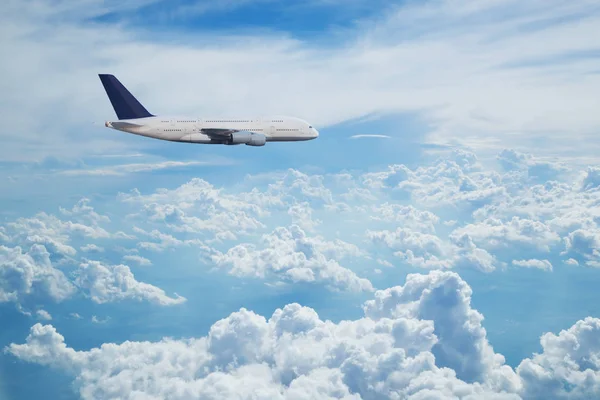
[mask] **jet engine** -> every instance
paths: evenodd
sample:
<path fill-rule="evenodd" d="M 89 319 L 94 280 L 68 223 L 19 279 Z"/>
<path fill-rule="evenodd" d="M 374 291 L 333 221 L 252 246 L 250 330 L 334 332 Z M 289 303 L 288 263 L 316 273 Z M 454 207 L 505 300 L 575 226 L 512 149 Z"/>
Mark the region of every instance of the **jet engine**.
<path fill-rule="evenodd" d="M 266 142 L 266 136 L 260 133 L 242 132 L 235 132 L 231 134 L 231 140 L 227 143 L 232 145 L 241 144 L 245 144 L 251 146 L 264 146 Z"/>

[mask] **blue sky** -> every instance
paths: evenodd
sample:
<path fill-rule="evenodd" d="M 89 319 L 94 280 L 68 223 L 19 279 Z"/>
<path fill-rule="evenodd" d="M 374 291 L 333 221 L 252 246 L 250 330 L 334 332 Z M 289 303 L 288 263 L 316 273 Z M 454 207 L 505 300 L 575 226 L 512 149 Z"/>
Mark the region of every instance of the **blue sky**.
<path fill-rule="evenodd" d="M 150 25 L 173 32 L 181 31 L 185 32 L 205 30 L 209 31 L 238 32 L 245 30 L 269 30 L 278 31 L 297 38 L 309 38 L 322 40 L 322 31 L 333 29 L 347 29 L 353 27 L 357 21 L 365 18 L 378 16 L 387 8 L 395 7 L 397 3 L 386 0 L 378 0 L 374 2 L 350 1 L 344 4 L 334 1 L 310 1 L 299 3 L 293 3 L 274 0 L 244 1 L 229 1 L 218 3 L 206 1 L 186 1 L 169 2 L 159 1 L 149 2 L 135 11 L 134 15 L 126 9 L 120 10 L 111 10 L 95 17 L 91 20 L 103 23 L 114 23 L 118 21 L 131 21 L 143 29 Z"/>
<path fill-rule="evenodd" d="M 266 398 L 408 398 L 429 393 L 443 399 L 466 393 L 485 398 L 587 398 L 599 395 L 600 275 L 600 164 L 598 160 L 600 9 L 589 1 L 414 1 L 311 0 L 294 5 L 278 0 L 79 2 L 61 0 L 50 6 L 42 1 L 9 1 L 0 5 L 0 51 L 12 55 L 0 65 L 0 133 L 0 325 L 0 398 L 17 399 L 131 398 L 131 388 L 155 398 L 248 398 L 259 393 Z M 102 127 L 115 116 L 96 74 L 113 72 L 152 113 L 201 116 L 288 114 L 308 120 L 320 130 L 319 140 L 252 147 L 185 145 L 127 135 Z"/>

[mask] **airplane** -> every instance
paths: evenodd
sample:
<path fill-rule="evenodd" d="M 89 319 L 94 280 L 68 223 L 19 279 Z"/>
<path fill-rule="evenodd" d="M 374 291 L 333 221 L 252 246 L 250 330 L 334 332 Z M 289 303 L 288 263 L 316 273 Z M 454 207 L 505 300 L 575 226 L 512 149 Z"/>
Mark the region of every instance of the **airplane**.
<path fill-rule="evenodd" d="M 118 121 L 105 121 L 105 127 L 129 133 L 162 140 L 189 143 L 234 145 L 263 146 L 268 142 L 289 142 L 313 140 L 319 136 L 319 132 L 307 122 L 299 118 L 279 116 L 269 117 L 239 118 L 220 118 L 170 117 L 153 115 L 135 98 L 115 76 L 110 74 L 98 74 L 103 86 L 117 116 Z"/>

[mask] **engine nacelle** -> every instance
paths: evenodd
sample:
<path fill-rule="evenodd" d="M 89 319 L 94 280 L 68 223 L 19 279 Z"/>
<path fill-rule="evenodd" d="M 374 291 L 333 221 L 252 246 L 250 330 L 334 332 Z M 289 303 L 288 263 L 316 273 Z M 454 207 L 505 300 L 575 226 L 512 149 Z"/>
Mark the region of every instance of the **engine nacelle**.
<path fill-rule="evenodd" d="M 235 132 L 231 134 L 231 139 L 229 143 L 233 145 L 238 144 L 245 144 L 251 146 L 264 146 L 266 143 L 266 136 L 260 133 L 242 132 Z"/>
<path fill-rule="evenodd" d="M 266 137 L 264 134 L 258 133 L 252 133 L 250 141 L 245 145 L 252 146 L 264 146 L 266 143 Z"/>

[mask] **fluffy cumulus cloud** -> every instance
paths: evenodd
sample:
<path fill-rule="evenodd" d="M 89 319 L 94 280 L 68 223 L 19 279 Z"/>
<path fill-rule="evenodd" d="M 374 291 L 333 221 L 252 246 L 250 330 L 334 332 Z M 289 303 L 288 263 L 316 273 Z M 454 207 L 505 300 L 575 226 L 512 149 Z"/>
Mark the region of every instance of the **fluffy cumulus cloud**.
<path fill-rule="evenodd" d="M 37 310 L 36 313 L 37 318 L 43 320 L 52 320 L 52 316 L 47 311 L 43 310 Z"/>
<path fill-rule="evenodd" d="M 35 244 L 44 246 L 57 262 L 91 266 L 76 249 L 89 257 L 103 257 L 107 262 L 100 263 L 116 285 L 117 276 L 128 276 L 132 271 L 108 266 L 123 263 L 149 267 L 154 265 L 153 256 L 168 252 L 195 252 L 198 266 L 216 267 L 234 276 L 254 277 L 265 281 L 310 283 L 344 291 L 370 291 L 374 288 L 363 268 L 354 270 L 358 264 L 372 259 L 387 267 L 400 264 L 423 269 L 475 269 L 489 273 L 503 268 L 531 268 L 549 272 L 558 265 L 598 267 L 600 214 L 595 206 L 600 200 L 600 186 L 595 185 L 595 169 L 559 164 L 560 174 L 532 179 L 529 173 L 521 173 L 504 165 L 509 158 L 518 166 L 536 164 L 536 157 L 511 150 L 500 151 L 497 165 L 484 167 L 475 154 L 464 150 L 453 150 L 426 164 L 413 169 L 400 164 L 369 172 L 310 174 L 291 169 L 260 176 L 249 176 L 233 188 L 217 186 L 203 179 L 195 178 L 179 186 L 118 194 L 110 218 L 94 210 L 89 199 L 83 199 L 70 209 L 60 209 L 61 217 L 43 212 L 29 218 L 20 217 L 2 227 L 0 239 L 9 248 L 20 246 L 25 251 Z M 110 259 L 109 248 L 129 248 L 119 259 Z"/>
<path fill-rule="evenodd" d="M 561 173 L 567 172 L 568 168 L 563 164 L 559 162 L 554 162 L 541 160 L 531 155 L 518 152 L 512 149 L 505 149 L 498 154 L 497 159 L 505 170 L 512 171 L 518 171 L 526 175 L 529 179 L 538 180 L 545 180 L 554 179 L 560 177 Z"/>
<path fill-rule="evenodd" d="M 130 216 L 164 223 L 175 231 L 191 233 L 209 232 L 214 233 L 215 238 L 226 238 L 234 240 L 240 235 L 252 232 L 265 226 L 255 218 L 267 215 L 264 206 L 279 204 L 277 199 L 273 199 L 268 196 L 253 196 L 257 193 L 245 193 L 240 196 L 235 196 L 215 187 L 203 179 L 196 178 L 173 190 L 160 190 L 153 194 L 143 196 L 138 190 L 134 190 L 130 193 L 119 195 L 120 200 L 126 203 L 141 205 L 143 211 Z"/>
<path fill-rule="evenodd" d="M 35 243 L 44 245 L 53 252 L 68 256 L 74 256 L 77 250 L 68 244 L 71 239 L 71 235 L 75 236 L 77 235 L 92 238 L 109 237 L 108 233 L 104 229 L 69 221 L 64 221 L 53 215 L 49 215 L 42 212 L 31 218 L 20 218 L 16 221 L 8 224 L 6 231 L 12 241 L 19 244 L 28 245 Z"/>
<path fill-rule="evenodd" d="M 126 255 L 122 257 L 124 261 L 127 261 L 134 262 L 140 265 L 141 266 L 148 266 L 152 265 L 152 261 L 144 257 L 137 255 Z"/>
<path fill-rule="evenodd" d="M 73 240 L 90 239 L 106 239 L 119 236 L 115 234 L 111 234 L 102 227 L 102 223 L 110 222 L 109 217 L 98 214 L 89 204 L 89 199 L 83 198 L 70 211 L 60 207 L 60 212 L 69 220 L 64 220 L 57 216 L 45 212 L 41 212 L 32 217 L 26 218 L 19 218 L 15 221 L 7 223 L 2 239 L 6 242 L 27 246 L 33 244 L 42 244 L 52 252 L 65 256 L 73 256 L 78 252 L 70 244 Z M 90 244 L 82 251 L 97 251 L 101 249 L 97 246 Z"/>
<path fill-rule="evenodd" d="M 50 259 L 50 254 L 43 245 L 34 244 L 27 253 L 23 253 L 21 248 L 8 248 L 0 245 L 0 302 L 13 302 L 26 313 L 22 306 L 27 303 L 30 298 L 36 298 L 43 301 L 61 302 L 72 297 L 79 291 L 97 303 L 114 302 L 129 299 L 141 301 L 147 301 L 161 305 L 171 305 L 183 303 L 186 299 L 180 296 L 172 298 L 167 296 L 162 289 L 149 284 L 137 281 L 127 265 L 106 266 L 96 261 L 81 263 L 71 276 L 67 276 L 59 269 L 54 267 Z M 50 314 L 43 310 L 38 310 L 38 317 L 51 319 Z"/>
<path fill-rule="evenodd" d="M 318 237 L 312 238 L 307 236 L 303 230 L 296 225 L 292 225 L 289 229 L 281 227 L 263 237 L 264 249 L 257 249 L 253 244 L 242 244 L 229 249 L 225 254 L 218 253 L 211 256 L 216 265 L 228 268 L 231 274 L 239 276 L 251 276 L 264 277 L 268 275 L 274 275 L 278 278 L 295 282 L 323 282 L 328 286 L 336 289 L 356 291 L 368 291 L 374 289 L 367 279 L 360 278 L 352 271 L 341 266 L 336 260 L 350 256 L 357 257 L 363 254 L 356 246 L 339 240 L 328 242 Z"/>
<path fill-rule="evenodd" d="M 570 259 L 582 265 L 597 266 L 598 248 L 597 234 L 600 218 L 596 204 L 600 201 L 600 189 L 589 182 L 594 182 L 594 169 L 546 163 L 562 173 L 550 177 L 538 175 L 533 180 L 530 174 L 517 173 L 502 166 L 501 170 L 483 168 L 472 153 L 459 150 L 447 157 L 441 158 L 432 165 L 411 169 L 403 165 L 393 165 L 386 171 L 367 173 L 358 178 L 371 194 L 377 193 L 377 197 L 390 196 L 403 205 L 396 204 L 392 215 L 390 205 L 378 208 L 382 216 L 373 218 L 399 222 L 395 229 L 367 229 L 367 235 L 373 244 L 387 247 L 405 262 L 415 266 L 446 268 L 469 264 L 486 271 L 509 265 L 534 267 L 551 271 L 551 259 Z M 536 157 L 506 150 L 498 155 L 501 160 L 509 155 L 532 166 Z M 436 232 L 448 232 L 447 240 Z M 417 203 L 420 209 L 418 214 L 413 209 Z M 522 254 L 527 254 L 529 260 L 522 260 Z"/>
<path fill-rule="evenodd" d="M 533 267 L 548 271 L 554 258 L 572 259 L 582 265 L 593 266 L 597 248 L 594 234 L 600 217 L 594 204 L 599 200 L 600 192 L 592 183 L 594 171 L 545 161 L 549 169 L 561 171 L 551 176 L 539 174 L 533 180 L 530 173 L 521 173 L 519 168 L 540 164 L 534 156 L 507 149 L 498 154 L 498 168 L 484 168 L 475 154 L 464 150 L 454 150 L 428 165 L 412 169 L 404 165 L 393 165 L 386 169 L 365 173 L 308 174 L 293 169 L 261 177 L 250 177 L 240 186 L 248 189 L 235 193 L 197 178 L 175 189 L 160 189 L 153 193 L 143 194 L 136 190 L 118 197 L 125 204 L 131 204 L 144 211 L 131 214 L 134 219 L 143 214 L 151 224 L 144 229 L 138 228 L 133 232 L 152 239 L 138 243 L 141 249 L 160 251 L 181 246 L 199 248 L 206 258 L 237 275 L 283 278 L 295 281 L 330 281 L 353 273 L 338 266 L 338 259 L 299 249 L 296 236 L 326 242 L 328 238 L 319 236 L 335 221 L 337 235 L 368 253 L 388 248 L 397 261 L 413 266 L 431 269 L 468 267 L 490 272 L 500 267 Z M 325 265 L 345 273 L 333 275 Z M 512 160 L 514 168 L 506 166 L 506 159 Z M 249 243 L 239 244 L 243 236 L 247 238 Z M 262 237 L 261 243 L 256 243 L 256 237 Z M 283 219 L 289 223 L 281 227 Z"/>
<path fill-rule="evenodd" d="M 147 301 L 163 307 L 185 303 L 186 295 L 170 294 L 156 286 L 136 280 L 130 268 L 118 262 L 131 261 L 150 269 L 157 265 L 152 256 L 167 252 L 194 252 L 196 262 L 239 277 L 251 277 L 277 283 L 322 285 L 336 291 L 374 292 L 374 298 L 364 303 L 364 318 L 351 321 L 321 321 L 315 310 L 291 303 L 266 318 L 245 308 L 214 324 L 206 338 L 111 344 L 87 351 L 74 351 L 52 325 L 35 324 L 25 344 L 9 346 L 8 351 L 21 359 L 62 368 L 72 373 L 82 397 L 227 398 L 239 392 L 242 398 L 487 398 L 576 398 L 598 392 L 598 350 L 593 338 L 599 322 L 591 317 L 558 334 L 542 336 L 543 352 L 524 360 L 513 370 L 492 347 L 482 324 L 483 316 L 470 306 L 471 288 L 454 272 L 467 268 L 498 274 L 499 267 L 553 272 L 557 268 L 597 267 L 600 216 L 594 206 L 600 199 L 600 186 L 595 185 L 594 168 L 560 167 L 561 173 L 544 178 L 497 165 L 497 169 L 483 167 L 474 154 L 459 149 L 417 169 L 398 164 L 378 171 L 314 175 L 292 170 L 244 179 L 237 192 L 195 179 L 178 187 L 118 195 L 110 218 L 97 213 L 85 199 L 59 217 L 45 213 L 7 223 L 0 232 L 1 300 L 21 306 L 37 294 L 56 303 L 80 294 L 99 304 L 120 301 Z M 409 275 L 404 285 L 378 291 L 357 265 L 372 265 L 373 273 L 384 274 L 403 263 L 425 273 Z M 50 322 L 57 317 L 36 306 L 35 317 Z M 108 257 L 103 261 L 80 258 L 78 249 L 88 256 Z M 121 248 L 113 262 L 108 261 L 116 242 Z M 120 221 L 133 221 L 134 226 L 121 230 Z M 72 266 L 71 273 L 63 272 L 59 266 Z"/>
<path fill-rule="evenodd" d="M 544 334 L 541 339 L 542 353 L 536 355 L 521 362 L 517 369 L 525 384 L 524 394 L 526 398 L 540 399 L 545 398 L 562 398 L 585 399 L 600 397 L 600 319 L 589 317 L 576 323 L 571 328 L 561 331 L 558 335 L 551 333 Z"/>
<path fill-rule="evenodd" d="M 535 221 L 527 219 L 522 219 L 518 217 L 514 217 L 509 220 L 502 220 L 494 218 L 490 218 L 473 224 L 469 224 L 454 231 L 453 235 L 460 235 L 467 234 L 477 242 L 488 248 L 507 248 L 511 246 L 520 246 L 524 248 L 533 248 L 542 251 L 550 251 L 550 246 L 560 242 L 560 236 L 542 221 Z"/>
<path fill-rule="evenodd" d="M 62 271 L 54 267 L 50 259 L 50 254 L 44 246 L 39 244 L 35 244 L 25 253 L 20 247 L 10 248 L 0 245 L 0 302 L 10 302 L 20 303 L 27 297 L 35 294 L 46 297 L 56 302 L 62 301 L 70 297 L 76 289 Z"/>
<path fill-rule="evenodd" d="M 1 231 L 2 300 L 20 304 L 35 293 L 60 302 L 78 293 L 99 304 L 118 301 L 145 301 L 164 306 L 182 304 L 187 298 L 136 280 L 130 268 L 118 262 L 131 261 L 151 269 L 158 264 L 153 257 L 169 252 L 194 252 L 193 262 L 240 277 L 250 277 L 276 283 L 321 285 L 337 291 L 375 293 L 363 306 L 364 318 L 336 323 L 320 319 L 315 310 L 294 303 L 277 310 L 268 318 L 243 309 L 214 324 L 205 338 L 110 344 L 86 351 L 72 350 L 52 325 L 34 324 L 25 344 L 11 344 L 7 350 L 18 358 L 70 371 L 83 398 L 188 398 L 192 397 L 223 398 L 322 398 L 577 398 L 598 391 L 598 351 L 594 337 L 599 322 L 591 317 L 556 335 L 542 336 L 543 352 L 524 360 L 513 370 L 492 347 L 482 324 L 483 316 L 471 307 L 471 289 L 457 274 L 466 268 L 501 274 L 498 267 L 552 272 L 558 268 L 597 267 L 599 216 L 593 206 L 600 198 L 593 169 L 569 166 L 547 179 L 502 167 L 484 167 L 473 153 L 457 150 L 416 169 L 401 164 L 365 173 L 307 174 L 293 169 L 239 181 L 237 191 L 217 187 L 199 178 L 177 187 L 117 195 L 110 219 L 94 211 L 86 199 L 58 217 L 45 213 L 7 223 Z M 423 271 L 408 276 L 404 285 L 378 291 L 364 273 L 364 265 L 372 265 L 373 273 L 386 274 L 401 263 Z M 35 314 L 41 320 L 58 319 L 41 308 Z M 109 261 L 116 242 L 121 247 L 114 262 Z M 77 249 L 105 261 L 81 258 Z M 71 275 L 60 271 L 59 264 L 73 267 Z M 120 221 L 133 221 L 133 226 L 122 230 Z"/>
<path fill-rule="evenodd" d="M 565 246 L 565 250 L 563 254 L 577 254 L 584 264 L 593 267 L 600 267 L 600 231 L 597 227 L 593 229 L 578 229 L 571 232 L 564 238 Z"/>
<path fill-rule="evenodd" d="M 362 184 L 373 189 L 390 191 L 397 198 L 413 199 L 423 207 L 433 210 L 469 213 L 484 205 L 493 203 L 505 197 L 507 189 L 500 182 L 502 176 L 496 172 L 483 170 L 474 154 L 461 150 L 454 150 L 449 157 L 440 158 L 434 165 L 417 167 L 414 171 L 403 165 L 392 165 L 385 171 L 368 173 L 362 176 Z"/>
<path fill-rule="evenodd" d="M 529 259 L 531 260 L 513 260 L 512 264 L 518 266 L 528 268 L 537 268 L 542 270 L 551 271 L 552 271 L 553 268 L 551 263 L 547 260 Z"/>
<path fill-rule="evenodd" d="M 104 252 L 104 248 L 101 247 L 94 244 L 87 244 L 83 246 L 79 249 L 83 252 L 98 253 Z"/>
<path fill-rule="evenodd" d="M 459 266 L 476 268 L 480 270 L 489 272 L 495 269 L 495 258 L 485 250 L 477 248 L 469 236 L 465 234 L 459 237 L 453 242 L 444 243 L 438 236 L 399 227 L 396 231 L 367 231 L 367 236 L 376 245 L 382 244 L 394 250 L 393 254 L 412 266 L 424 268 L 453 268 Z"/>
<path fill-rule="evenodd" d="M 374 207 L 371 211 L 371 219 L 378 221 L 391 221 L 396 222 L 401 226 L 405 228 L 417 229 L 421 231 L 430 232 L 435 232 L 435 225 L 439 223 L 439 217 L 429 211 L 422 211 L 411 205 L 406 205 L 389 203 L 385 203 L 380 206 Z"/>
<path fill-rule="evenodd" d="M 40 213 L 30 218 L 19 218 L 14 222 L 9 222 L 2 229 L 3 235 L 0 239 L 5 244 L 0 246 L 0 302 L 13 302 L 19 311 L 31 316 L 27 309 L 35 304 L 48 302 L 57 303 L 71 299 L 80 294 L 88 297 L 96 303 L 103 303 L 127 300 L 147 301 L 161 305 L 172 305 L 184 302 L 185 298 L 180 296 L 168 297 L 162 289 L 147 283 L 137 281 L 127 265 L 109 265 L 96 261 L 79 258 L 76 248 L 70 242 L 86 243 L 80 246 L 81 251 L 88 255 L 98 255 L 104 252 L 103 248 L 95 244 L 85 242 L 91 240 L 129 240 L 130 236 L 120 233 L 114 234 L 102 226 L 111 223 L 110 218 L 99 214 L 91 207 L 89 199 L 82 199 L 71 210 L 59 209 L 65 220 L 51 214 Z M 149 265 L 150 261 L 142 256 L 131 255 L 124 260 L 136 262 L 142 265 Z M 49 320 L 51 316 L 46 310 L 36 310 L 37 318 Z"/>
<path fill-rule="evenodd" d="M 315 398 L 338 399 L 423 399 L 487 398 L 496 399 L 546 398 L 582 398 L 599 393 L 598 336 L 600 321 L 589 317 L 557 335 L 549 333 L 542 337 L 543 352 L 525 360 L 514 370 L 505 364 L 503 356 L 495 352 L 489 343 L 482 325 L 482 315 L 471 307 L 471 289 L 455 272 L 434 271 L 425 275 L 410 274 L 404 285 L 375 292 L 374 298 L 364 304 L 364 318 L 335 322 L 321 320 L 314 310 L 294 303 L 276 310 L 268 319 L 244 308 L 213 324 L 206 337 L 176 340 L 164 339 L 158 342 L 125 342 L 121 344 L 107 344 L 87 351 L 71 349 L 52 325 L 34 324 L 24 344 L 11 344 L 5 351 L 25 361 L 51 366 L 71 374 L 82 398 L 185 398 L 300 399 Z"/>
<path fill-rule="evenodd" d="M 90 261 L 82 264 L 76 272 L 75 284 L 80 288 L 95 302 L 99 304 L 127 299 L 142 300 L 146 300 L 159 305 L 172 305 L 184 302 L 186 299 L 180 296 L 173 298 L 167 296 L 163 290 L 152 285 L 137 281 L 127 265 L 108 266 L 96 261 Z"/>

